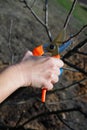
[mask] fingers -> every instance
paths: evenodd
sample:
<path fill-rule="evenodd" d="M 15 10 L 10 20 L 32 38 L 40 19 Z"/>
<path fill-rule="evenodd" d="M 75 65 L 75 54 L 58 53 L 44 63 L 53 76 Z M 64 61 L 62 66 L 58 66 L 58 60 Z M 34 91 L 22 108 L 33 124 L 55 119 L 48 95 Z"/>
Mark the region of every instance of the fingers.
<path fill-rule="evenodd" d="M 59 81 L 58 75 L 53 75 L 52 80 L 51 78 L 51 83 L 54 84 L 58 82 L 58 79 Z"/>
<path fill-rule="evenodd" d="M 54 58 L 50 57 L 48 57 L 48 66 L 49 66 L 47 74 L 49 75 L 46 77 L 46 80 L 48 81 L 45 81 L 46 87 L 49 91 L 50 90 L 53 88 L 53 84 L 57 83 L 59 81 L 60 69 L 63 65 L 64 63 L 59 59 Z M 44 87 L 45 87 L 45 86 L 44 85 Z"/>
<path fill-rule="evenodd" d="M 49 90 L 53 89 L 53 84 L 51 82 L 47 81 L 45 81 L 42 86 L 42 90 L 43 88 L 47 88 L 47 90 Z"/>
<path fill-rule="evenodd" d="M 53 62 L 56 66 L 60 68 L 63 67 L 64 64 L 62 60 L 61 59 L 53 58 L 52 57 Z"/>
<path fill-rule="evenodd" d="M 53 88 L 53 84 L 57 83 L 59 80 L 58 73 L 60 72 L 57 73 L 53 72 L 52 71 L 50 75 L 50 72 L 47 78 L 46 76 L 46 79 L 45 79 L 41 88 L 47 88 L 47 90 L 51 90 Z"/>
<path fill-rule="evenodd" d="M 47 81 L 53 84 L 57 83 L 59 80 L 59 78 L 57 74 L 53 73 Z"/>
<path fill-rule="evenodd" d="M 47 63 L 49 67 L 56 67 L 60 68 L 63 67 L 64 64 L 62 60 L 57 58 L 49 57 L 46 58 L 47 62 L 45 63 Z"/>
<path fill-rule="evenodd" d="M 58 62 L 58 67 L 60 67 L 60 68 L 64 66 L 64 64 L 62 60 L 58 59 L 57 58 Z"/>

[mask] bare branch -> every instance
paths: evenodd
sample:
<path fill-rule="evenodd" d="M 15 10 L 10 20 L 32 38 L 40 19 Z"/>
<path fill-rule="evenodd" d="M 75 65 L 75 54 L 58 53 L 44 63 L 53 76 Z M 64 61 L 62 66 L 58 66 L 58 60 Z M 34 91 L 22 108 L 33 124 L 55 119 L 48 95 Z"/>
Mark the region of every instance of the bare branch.
<path fill-rule="evenodd" d="M 72 87 L 74 87 L 78 85 L 80 83 L 85 81 L 86 79 L 87 81 L 87 78 L 84 78 L 78 81 L 74 82 L 71 84 L 67 86 L 61 87 L 63 88 L 58 88 L 48 92 L 47 94 L 49 94 L 54 93 L 58 91 L 58 92 L 63 91 Z"/>
<path fill-rule="evenodd" d="M 46 24 L 45 28 L 50 40 L 50 42 L 52 42 L 52 38 L 51 33 L 48 26 L 48 0 L 45 0 L 45 26 Z"/>
<path fill-rule="evenodd" d="M 70 36 L 70 38 L 66 39 L 68 40 L 63 41 L 63 44 L 76 37 L 82 33 L 87 27 L 87 24 L 85 25 L 75 34 Z"/>
<path fill-rule="evenodd" d="M 73 56 L 74 52 L 75 54 L 77 50 L 78 52 L 78 49 L 85 45 L 86 43 L 87 45 L 87 39 L 85 39 L 85 40 L 79 43 L 77 44 L 79 45 L 77 45 L 71 50 L 66 53 L 62 58 L 64 60 L 66 58 L 70 58 L 68 57 Z"/>
<path fill-rule="evenodd" d="M 15 127 L 17 127 L 20 123 L 24 115 L 24 111 L 23 111 L 20 116 L 17 122 L 16 123 Z"/>
<path fill-rule="evenodd" d="M 36 14 L 28 4 L 26 0 L 21 1 L 25 4 L 26 8 L 28 8 L 31 12 L 38 22 L 40 22 L 45 28 L 45 24 L 44 23 Z"/>
<path fill-rule="evenodd" d="M 20 126 L 23 126 L 30 122 L 39 118 L 40 117 L 47 116 L 55 114 L 65 113 L 70 112 L 79 111 L 79 109 L 77 108 L 72 108 L 68 109 L 60 110 L 49 112 L 45 112 L 37 115 L 29 119 Z"/>
<path fill-rule="evenodd" d="M 50 42 L 52 41 L 52 36 L 48 26 L 48 0 L 45 0 L 45 22 L 44 22 L 40 19 L 41 18 L 37 16 L 37 15 L 33 10 L 28 4 L 26 0 L 21 1 L 25 4 L 25 7 L 29 9 L 38 22 L 44 27 L 45 27 L 47 33 L 49 38 Z"/>
<path fill-rule="evenodd" d="M 48 0 L 45 0 L 45 23 L 48 27 Z"/>
<path fill-rule="evenodd" d="M 76 51 L 76 53 L 86 56 L 87 56 L 87 53 L 79 51 Z"/>
<path fill-rule="evenodd" d="M 71 130 L 75 130 L 69 126 L 60 116 L 61 115 L 57 115 L 60 121 L 67 127 Z"/>
<path fill-rule="evenodd" d="M 14 58 L 13 50 L 11 44 L 11 37 L 13 24 L 13 19 L 11 19 L 10 27 L 9 32 L 8 42 L 8 46 L 10 53 L 11 60 L 11 64 L 13 64 Z"/>
<path fill-rule="evenodd" d="M 63 29 L 64 27 L 66 29 L 71 17 L 73 11 L 75 7 L 77 0 L 74 0 L 70 10 L 65 21 Z"/>
<path fill-rule="evenodd" d="M 75 65 L 64 59 L 63 58 L 64 63 L 65 63 L 69 66 L 74 68 L 80 72 L 87 76 L 87 72 L 83 69 L 78 67 Z"/>
<path fill-rule="evenodd" d="M 33 7 L 36 1 L 37 0 L 34 0 L 31 6 L 31 9 Z"/>

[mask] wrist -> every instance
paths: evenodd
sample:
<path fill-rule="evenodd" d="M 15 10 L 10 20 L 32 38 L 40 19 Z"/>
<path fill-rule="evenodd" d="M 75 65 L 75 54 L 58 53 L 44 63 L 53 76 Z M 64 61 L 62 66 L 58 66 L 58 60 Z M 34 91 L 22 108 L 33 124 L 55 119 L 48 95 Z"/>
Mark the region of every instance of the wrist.
<path fill-rule="evenodd" d="M 16 89 L 20 88 L 23 84 L 23 79 L 19 65 L 20 64 L 16 64 L 14 65 L 13 65 L 9 67 L 8 67 L 6 71 L 7 71 L 7 76 L 8 74 L 10 79 L 11 77 L 10 81 L 11 80 L 10 84 L 11 83 L 12 85 L 13 83 Z"/>
<path fill-rule="evenodd" d="M 22 70 L 20 66 L 20 64 L 14 64 L 16 65 L 12 65 L 12 71 L 14 74 L 15 83 L 18 88 L 22 87 L 23 85 L 24 87 L 24 82 L 23 77 Z"/>
<path fill-rule="evenodd" d="M 26 71 L 27 66 L 26 68 L 24 64 L 25 63 L 18 63 L 20 64 L 16 64 L 15 67 L 16 70 L 18 74 L 18 76 L 19 82 L 18 80 L 19 87 L 30 86 L 31 84 L 31 83 L 30 80 L 31 82 L 30 78 L 31 80 L 30 72 L 28 73 L 27 71 L 29 70 Z"/>

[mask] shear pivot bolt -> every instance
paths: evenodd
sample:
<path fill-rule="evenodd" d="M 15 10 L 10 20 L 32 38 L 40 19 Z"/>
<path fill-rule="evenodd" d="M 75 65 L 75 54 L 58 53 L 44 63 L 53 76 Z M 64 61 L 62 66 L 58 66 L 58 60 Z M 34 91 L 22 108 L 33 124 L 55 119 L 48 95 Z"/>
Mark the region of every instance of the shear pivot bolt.
<path fill-rule="evenodd" d="M 50 46 L 50 49 L 52 49 L 52 51 L 55 47 L 52 43 Z"/>

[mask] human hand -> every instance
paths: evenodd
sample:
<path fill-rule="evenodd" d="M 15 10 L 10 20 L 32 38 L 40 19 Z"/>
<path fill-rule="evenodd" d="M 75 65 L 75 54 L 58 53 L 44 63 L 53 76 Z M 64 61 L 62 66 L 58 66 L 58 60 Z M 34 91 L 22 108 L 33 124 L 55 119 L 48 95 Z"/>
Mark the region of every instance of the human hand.
<path fill-rule="evenodd" d="M 25 55 L 21 62 L 17 65 L 19 73 L 21 78 L 20 77 L 21 81 L 20 81 L 22 84 L 22 86 L 30 86 L 40 88 L 44 88 L 44 87 L 48 89 L 46 90 L 51 90 L 53 88 L 53 84 L 57 82 L 58 82 L 59 78 L 58 77 L 60 74 L 60 69 L 63 65 L 63 62 L 59 59 L 46 56 L 33 56 L 32 52 L 28 51 Z"/>

